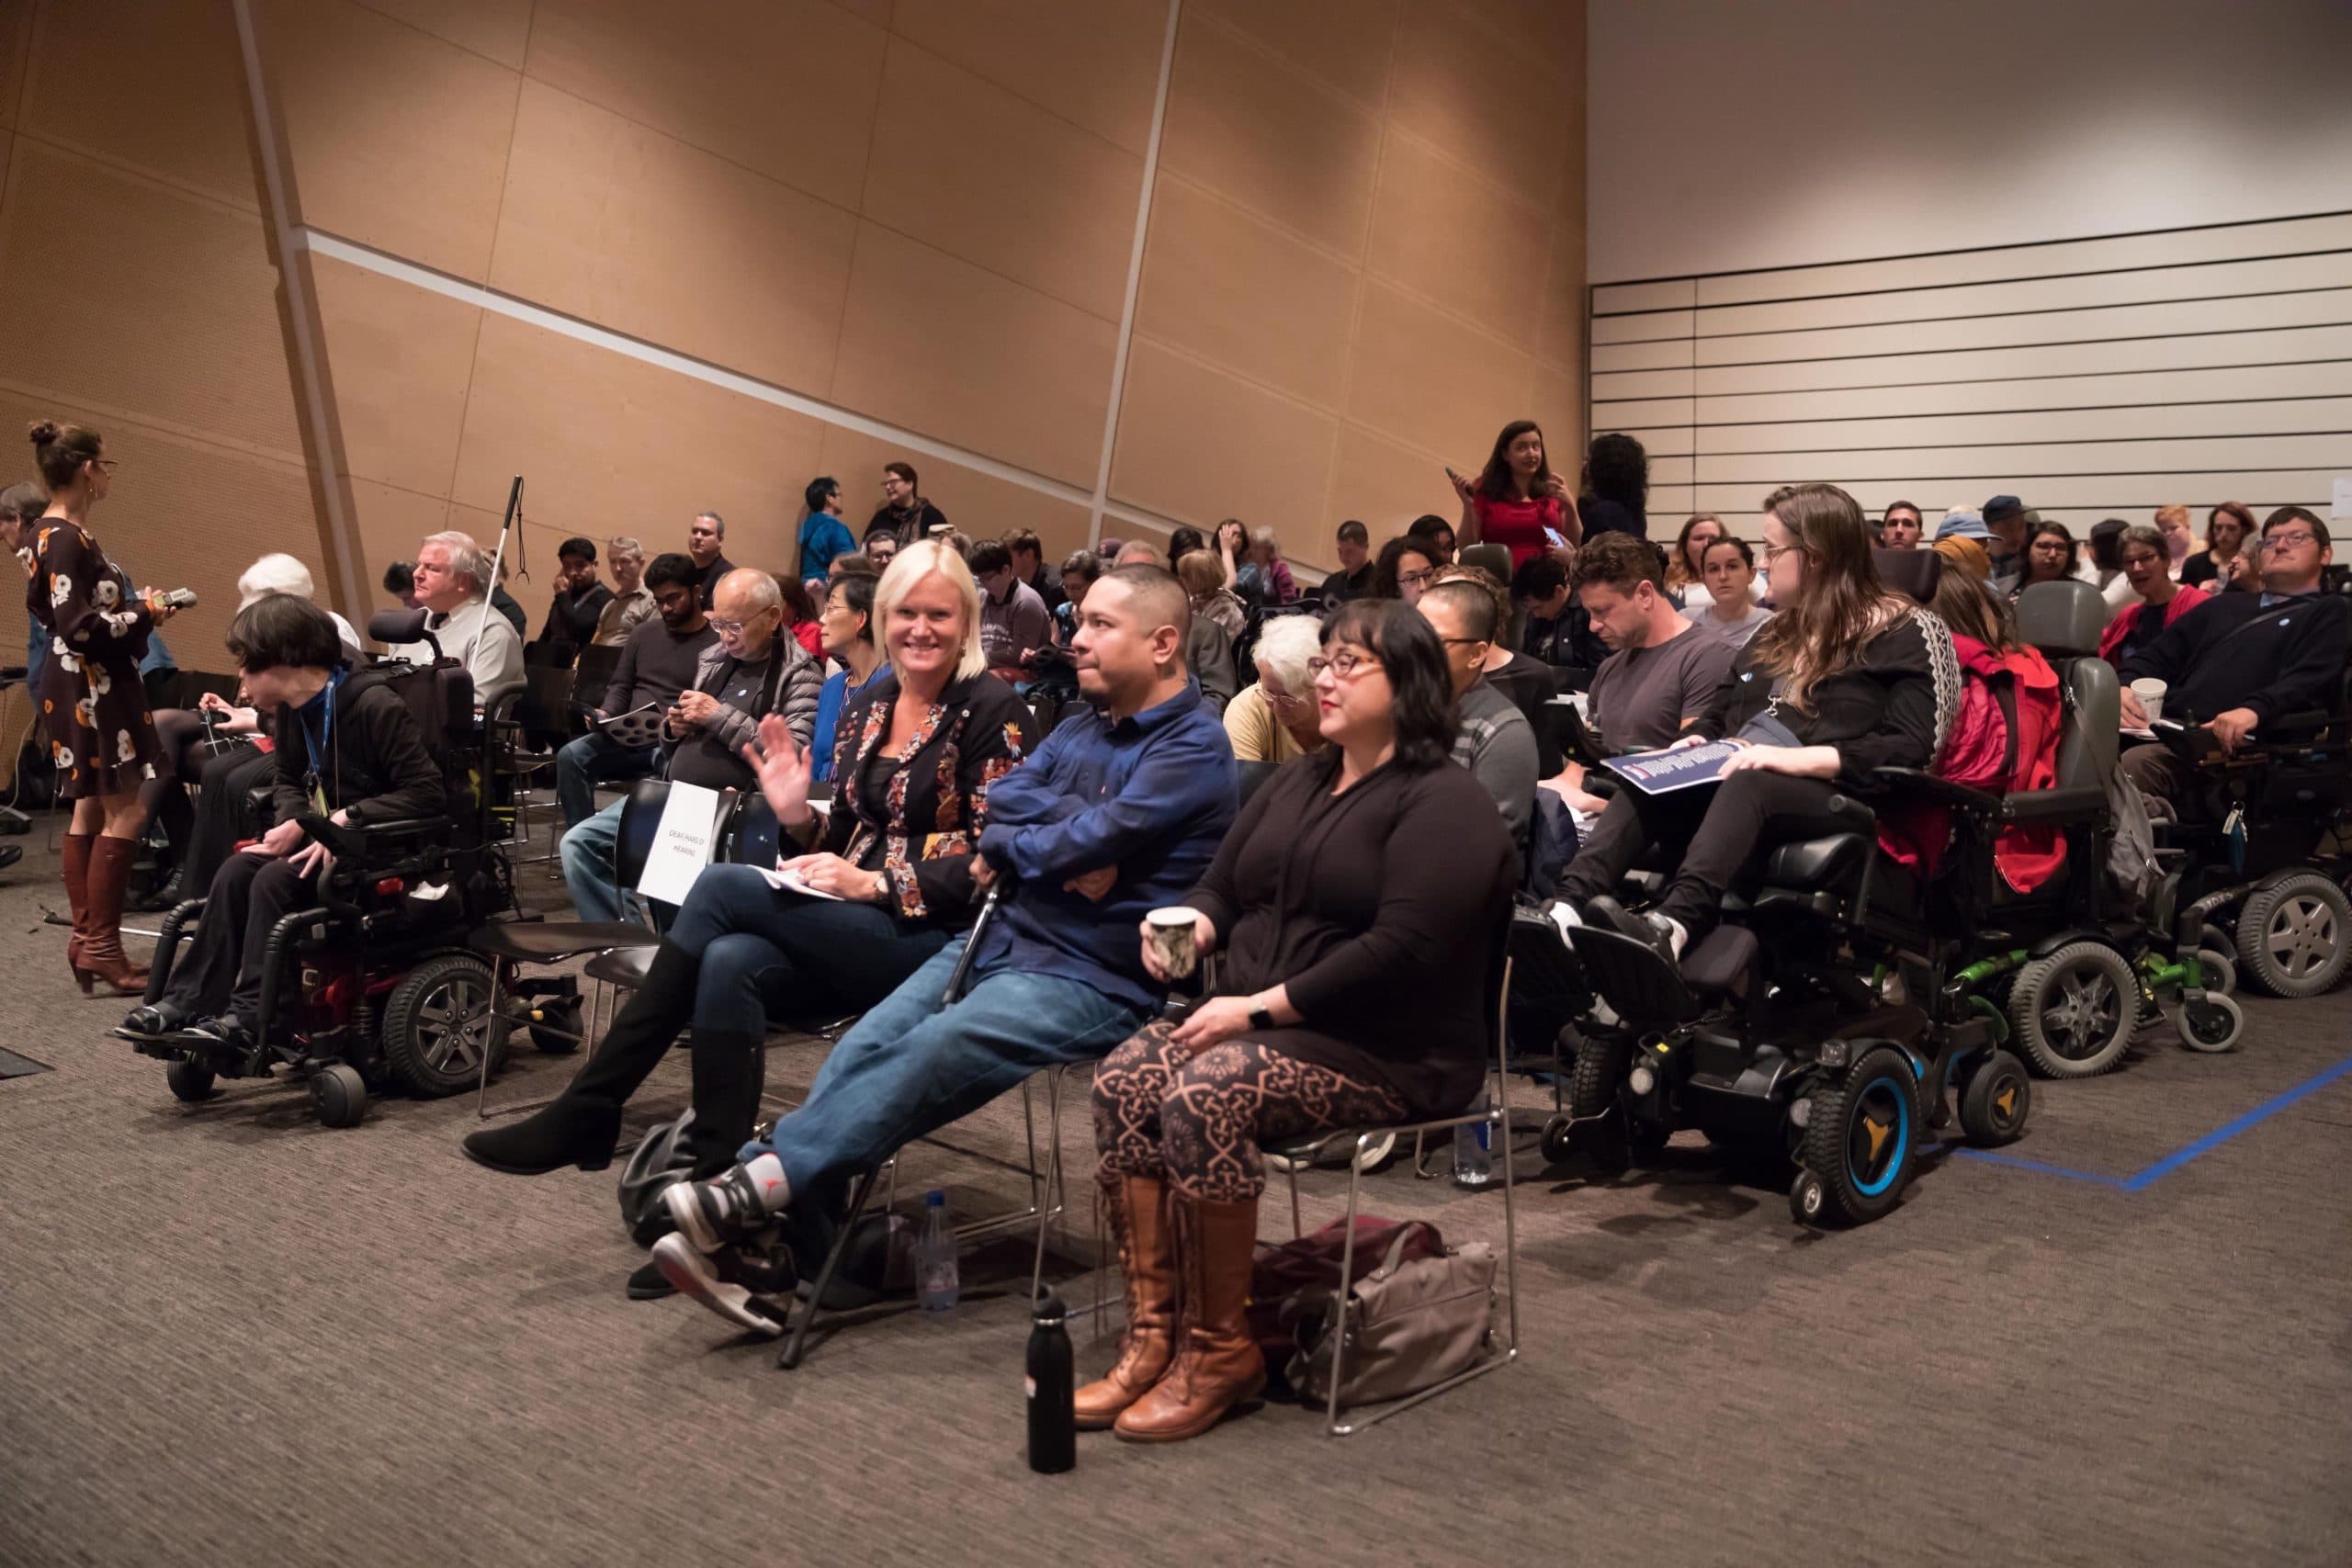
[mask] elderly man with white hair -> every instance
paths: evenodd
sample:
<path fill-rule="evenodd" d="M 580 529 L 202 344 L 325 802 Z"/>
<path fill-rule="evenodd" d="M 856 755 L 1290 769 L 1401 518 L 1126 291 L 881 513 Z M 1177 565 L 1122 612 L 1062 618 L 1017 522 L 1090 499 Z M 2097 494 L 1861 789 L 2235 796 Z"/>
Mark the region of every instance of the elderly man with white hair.
<path fill-rule="evenodd" d="M 1224 711 L 1223 721 L 1237 761 L 1283 763 L 1322 747 L 1320 716 L 1308 661 L 1320 649 L 1320 622 L 1310 615 L 1269 617 L 1252 651 L 1257 681 L 1238 693 Z"/>
<path fill-rule="evenodd" d="M 237 581 L 240 611 L 267 593 L 284 593 L 316 602 L 314 577 L 308 567 L 297 558 L 279 551 L 260 557 Z M 321 606 L 334 622 L 346 651 L 348 662 L 356 668 L 361 663 L 362 643 L 357 632 L 345 617 L 332 609 Z"/>
<path fill-rule="evenodd" d="M 442 652 L 463 662 L 473 678 L 476 702 L 486 709 L 503 694 L 520 688 L 525 681 L 522 642 L 512 623 L 492 608 L 486 596 L 491 574 L 491 561 L 469 535 L 453 530 L 430 535 L 421 543 L 414 570 L 414 591 L 418 604 L 428 612 L 426 629 L 436 639 Z M 419 642 L 391 647 L 390 655 L 421 663 L 432 660 L 432 646 Z"/>
<path fill-rule="evenodd" d="M 616 536 L 606 541 L 606 568 L 613 581 L 612 596 L 601 612 L 593 640 L 595 646 L 619 647 L 626 644 L 635 626 L 656 615 L 655 596 L 643 581 L 646 557 L 641 542 L 633 536 Z"/>

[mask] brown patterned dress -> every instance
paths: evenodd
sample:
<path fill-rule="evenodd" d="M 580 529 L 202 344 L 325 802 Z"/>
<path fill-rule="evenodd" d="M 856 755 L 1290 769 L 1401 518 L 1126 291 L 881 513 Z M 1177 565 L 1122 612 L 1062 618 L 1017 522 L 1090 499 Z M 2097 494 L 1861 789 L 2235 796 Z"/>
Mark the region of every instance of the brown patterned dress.
<path fill-rule="evenodd" d="M 137 596 L 129 576 L 108 559 L 95 539 L 69 519 L 47 515 L 35 524 L 33 566 L 28 586 L 28 611 L 51 638 L 36 693 L 43 735 L 56 767 L 62 798 L 112 795 L 135 788 L 157 773 L 162 752 L 138 669 L 153 624 L 150 610 Z"/>

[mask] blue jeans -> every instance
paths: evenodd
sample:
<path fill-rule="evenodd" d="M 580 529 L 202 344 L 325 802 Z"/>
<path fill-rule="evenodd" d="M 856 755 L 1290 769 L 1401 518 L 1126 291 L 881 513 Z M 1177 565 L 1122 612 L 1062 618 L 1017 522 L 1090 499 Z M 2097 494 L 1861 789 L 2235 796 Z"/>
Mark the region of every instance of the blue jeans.
<path fill-rule="evenodd" d="M 1099 1059 L 1138 1030 L 1150 1015 L 1075 981 L 1044 974 L 1001 969 L 973 981 L 960 1001 L 944 1006 L 942 997 L 967 940 L 958 935 L 842 1037 L 823 1065 L 803 1106 L 778 1121 L 767 1141 L 744 1145 L 742 1161 L 770 1151 L 779 1156 L 795 1195 L 813 1195 L 873 1167 L 905 1144 L 967 1115 L 1045 1067 Z"/>
<path fill-rule="evenodd" d="M 717 864 L 701 873 L 670 931 L 671 940 L 701 957 L 694 1015 L 696 1039 L 735 1037 L 766 1019 L 782 1023 L 812 1022 L 865 1010 L 884 1000 L 948 942 L 951 932 L 936 930 L 903 930 L 882 908 L 867 904 L 818 900 L 775 890 L 750 865 Z"/>
<path fill-rule="evenodd" d="M 660 759 L 659 748 L 624 748 L 602 731 L 592 731 L 565 744 L 556 755 L 556 791 L 566 828 L 574 827 L 595 813 L 594 784 L 599 782 L 634 780 L 652 773 Z"/>
<path fill-rule="evenodd" d="M 616 852 L 624 802 L 616 802 L 570 829 L 559 843 L 565 880 L 579 918 L 583 921 L 612 922 L 623 919 L 616 863 Z"/>

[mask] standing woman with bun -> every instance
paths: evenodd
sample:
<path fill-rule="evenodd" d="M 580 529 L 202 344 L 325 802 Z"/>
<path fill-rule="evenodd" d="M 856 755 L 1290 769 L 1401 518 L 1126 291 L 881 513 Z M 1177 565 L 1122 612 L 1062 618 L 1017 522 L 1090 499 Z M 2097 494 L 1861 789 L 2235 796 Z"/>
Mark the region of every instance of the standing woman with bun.
<path fill-rule="evenodd" d="M 1450 469 L 1446 470 L 1463 504 L 1457 544 L 1498 543 L 1510 550 L 1512 571 L 1534 557 L 1581 543 L 1584 529 L 1569 487 L 1549 467 L 1543 432 L 1533 421 L 1520 420 L 1503 426 L 1486 465 L 1475 481 Z"/>
<path fill-rule="evenodd" d="M 104 456 L 100 434 L 85 427 L 43 421 L 31 425 L 30 435 L 51 502 L 33 527 L 34 565 L 28 591 L 28 612 L 51 637 L 36 695 L 42 729 L 58 773 L 60 797 L 73 801 L 73 818 L 63 840 L 63 873 L 74 923 L 67 959 L 85 994 L 101 978 L 118 994 L 133 994 L 144 986 L 146 972 L 132 965 L 120 947 L 119 920 L 143 818 L 140 787 L 161 771 L 162 753 L 138 669 L 152 629 L 173 612 L 140 594 L 88 532 L 89 511 L 107 496 L 114 462 Z"/>

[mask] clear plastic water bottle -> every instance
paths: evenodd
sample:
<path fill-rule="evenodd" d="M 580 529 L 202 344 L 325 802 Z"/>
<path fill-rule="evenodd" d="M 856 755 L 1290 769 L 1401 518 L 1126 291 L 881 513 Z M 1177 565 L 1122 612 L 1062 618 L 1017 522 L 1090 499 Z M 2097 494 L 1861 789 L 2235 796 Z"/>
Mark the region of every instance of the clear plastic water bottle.
<path fill-rule="evenodd" d="M 944 1192 L 934 1189 L 927 1193 L 922 1225 L 915 1244 L 914 1256 L 918 1305 L 925 1312 L 944 1314 L 955 1311 L 960 1292 L 956 1236 L 948 1225 Z"/>
<path fill-rule="evenodd" d="M 1458 1186 L 1479 1189 L 1493 1180 L 1491 1153 L 1492 1122 L 1483 1121 L 1457 1125 L 1453 1132 L 1453 1179 Z M 1490 1096 L 1483 1088 L 1477 1099 L 1469 1109 L 1470 1112 L 1484 1116 L 1490 1111 Z"/>

